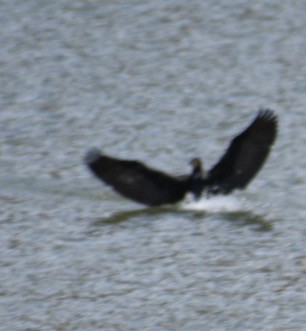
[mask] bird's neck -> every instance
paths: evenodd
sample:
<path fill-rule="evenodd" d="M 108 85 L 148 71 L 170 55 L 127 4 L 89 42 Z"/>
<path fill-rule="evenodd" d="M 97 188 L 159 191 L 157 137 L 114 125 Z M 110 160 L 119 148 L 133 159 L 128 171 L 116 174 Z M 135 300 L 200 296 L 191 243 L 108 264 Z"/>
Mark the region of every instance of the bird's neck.
<path fill-rule="evenodd" d="M 194 167 L 192 172 L 189 178 L 190 191 L 193 194 L 195 199 L 199 199 L 202 193 L 204 186 L 205 173 L 200 165 L 196 167 Z"/>
<path fill-rule="evenodd" d="M 194 167 L 191 175 L 191 179 L 204 179 L 205 175 L 205 173 L 202 168 L 201 166 L 196 166 L 198 167 Z"/>

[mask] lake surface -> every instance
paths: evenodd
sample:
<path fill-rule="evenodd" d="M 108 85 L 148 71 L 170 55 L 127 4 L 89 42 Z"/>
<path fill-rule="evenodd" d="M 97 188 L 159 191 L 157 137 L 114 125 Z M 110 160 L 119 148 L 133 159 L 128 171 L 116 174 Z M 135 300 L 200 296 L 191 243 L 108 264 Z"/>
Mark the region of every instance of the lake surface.
<path fill-rule="evenodd" d="M 305 204 L 306 84 L 306 4 L 302 1 L 196 1 L 138 1 L 5 0 L 0 2 L 1 41 L 0 62 L 0 330 L 9 330 L 306 330 L 306 213 Z M 117 195 L 99 182 L 87 171 L 82 159 L 88 149 L 95 145 L 113 156 L 140 160 L 151 166 L 174 174 L 187 173 L 189 158 L 200 156 L 208 170 L 219 158 L 232 137 L 248 125 L 261 106 L 274 109 L 280 121 L 278 138 L 266 165 L 248 188 L 231 196 L 196 202 L 186 201 L 172 208 L 147 209 Z"/>

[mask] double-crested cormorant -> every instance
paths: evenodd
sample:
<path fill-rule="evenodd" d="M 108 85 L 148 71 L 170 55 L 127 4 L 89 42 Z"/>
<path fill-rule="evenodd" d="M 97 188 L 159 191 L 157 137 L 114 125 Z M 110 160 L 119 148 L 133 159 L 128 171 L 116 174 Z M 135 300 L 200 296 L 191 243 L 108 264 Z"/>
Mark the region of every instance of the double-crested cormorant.
<path fill-rule="evenodd" d="M 151 206 L 155 206 L 175 203 L 183 199 L 187 192 L 191 192 L 195 198 L 199 198 L 204 191 L 209 196 L 219 194 L 228 194 L 237 189 L 244 189 L 256 175 L 263 165 L 275 140 L 277 133 L 277 116 L 270 110 L 260 110 L 253 122 L 241 133 L 234 138 L 229 145 L 225 153 L 217 163 L 206 174 L 202 168 L 201 161 L 198 157 L 191 160 L 192 174 L 176 177 L 154 169 L 150 168 L 138 161 L 117 159 L 103 154 L 97 149 L 93 149 L 87 152 L 85 158 L 85 162 L 91 171 L 106 184 L 111 186 L 116 191 L 126 197 L 139 203 Z"/>

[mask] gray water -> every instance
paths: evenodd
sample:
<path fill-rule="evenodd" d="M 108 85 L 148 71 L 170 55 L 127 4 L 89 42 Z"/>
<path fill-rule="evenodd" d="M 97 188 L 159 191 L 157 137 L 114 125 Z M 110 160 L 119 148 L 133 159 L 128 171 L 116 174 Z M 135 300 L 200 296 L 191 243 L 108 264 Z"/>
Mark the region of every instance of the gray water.
<path fill-rule="evenodd" d="M 306 140 L 306 5 L 305 1 L 183 0 L 156 1 L 2 0 L 0 4 L 0 82 L 0 211 L 0 330 L 306 330 L 305 180 L 306 176 L 305 144 Z M 200 155 L 208 169 L 219 159 L 231 138 L 249 124 L 260 107 L 275 109 L 280 121 L 279 136 L 266 165 L 246 191 L 210 201 L 186 202 L 172 208 L 147 209 L 117 195 L 92 177 L 83 164 L 82 158 L 88 148 L 96 146 L 117 157 L 135 159 L 173 174 L 188 173 L 188 160 Z"/>

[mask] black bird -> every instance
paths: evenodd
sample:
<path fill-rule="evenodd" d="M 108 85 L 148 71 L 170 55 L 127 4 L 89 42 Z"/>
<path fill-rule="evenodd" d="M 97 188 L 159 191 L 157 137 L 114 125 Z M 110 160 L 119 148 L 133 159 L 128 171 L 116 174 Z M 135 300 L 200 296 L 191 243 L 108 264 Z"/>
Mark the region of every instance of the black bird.
<path fill-rule="evenodd" d="M 85 158 L 85 162 L 91 171 L 106 184 L 111 186 L 116 191 L 126 197 L 139 203 L 151 206 L 155 206 L 175 203 L 183 199 L 187 192 L 191 192 L 197 200 L 204 191 L 207 196 L 219 194 L 228 194 L 237 189 L 244 189 L 256 175 L 263 165 L 275 140 L 277 133 L 277 118 L 273 111 L 267 109 L 260 110 L 253 122 L 241 133 L 234 138 L 229 145 L 225 153 L 217 163 L 206 174 L 202 167 L 201 160 L 198 158 L 191 160 L 192 171 L 190 175 L 176 177 L 151 168 L 138 161 L 117 159 L 103 154 L 97 149 L 93 149 L 87 152 Z"/>

